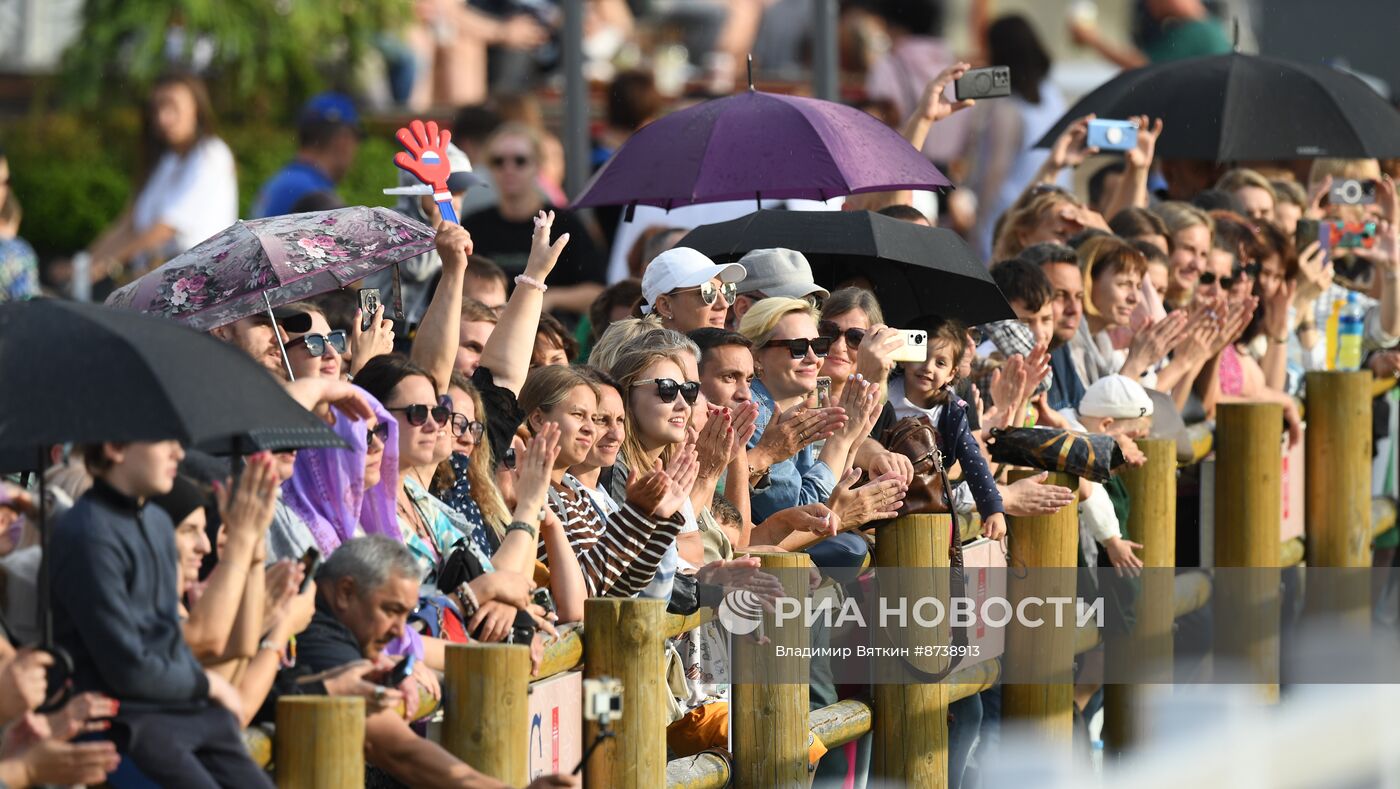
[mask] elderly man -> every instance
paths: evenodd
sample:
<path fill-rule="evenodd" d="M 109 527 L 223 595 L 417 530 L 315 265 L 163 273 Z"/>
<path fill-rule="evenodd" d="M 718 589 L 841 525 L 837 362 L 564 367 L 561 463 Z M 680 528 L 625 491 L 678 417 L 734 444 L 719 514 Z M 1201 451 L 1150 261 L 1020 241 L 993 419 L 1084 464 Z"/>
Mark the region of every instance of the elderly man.
<path fill-rule="evenodd" d="M 403 635 L 408 617 L 418 604 L 420 570 L 410 551 L 400 542 L 379 535 L 348 540 L 335 551 L 317 573 L 318 588 L 315 614 L 308 628 L 297 638 L 298 651 L 296 672 L 310 674 L 328 671 L 366 659 L 378 661 L 385 646 Z M 367 714 L 365 729 L 366 760 L 407 786 L 418 787 L 502 787 L 506 785 L 476 771 L 433 742 L 418 736 L 395 710 L 382 708 Z M 479 603 L 525 593 L 527 584 L 514 591 L 508 573 L 490 573 L 470 585 Z M 536 789 L 579 786 L 577 777 L 553 775 L 539 778 L 528 786 Z"/>

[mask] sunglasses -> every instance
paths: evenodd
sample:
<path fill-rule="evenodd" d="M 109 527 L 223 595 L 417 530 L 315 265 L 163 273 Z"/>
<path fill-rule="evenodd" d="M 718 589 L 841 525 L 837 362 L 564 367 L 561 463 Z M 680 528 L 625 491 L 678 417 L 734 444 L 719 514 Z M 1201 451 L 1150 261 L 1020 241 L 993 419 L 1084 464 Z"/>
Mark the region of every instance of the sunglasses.
<path fill-rule="evenodd" d="M 461 437 L 469 432 L 474 439 L 480 439 L 485 427 L 484 423 L 474 420 L 469 420 L 465 415 L 458 413 L 451 414 L 451 427 L 453 435 L 457 437 Z"/>
<path fill-rule="evenodd" d="M 387 444 L 389 432 L 389 426 L 387 422 L 383 422 L 367 430 L 367 446 L 372 445 L 374 439 L 377 437 L 381 444 Z"/>
<path fill-rule="evenodd" d="M 1217 277 L 1217 275 L 1211 272 L 1205 272 L 1200 275 L 1199 280 L 1199 285 L 1210 286 L 1219 282 L 1220 288 L 1228 290 L 1235 284 L 1236 278 L 1233 276 Z"/>
<path fill-rule="evenodd" d="M 672 293 L 679 293 L 691 291 L 698 291 L 704 305 L 708 307 L 713 305 L 720 294 L 724 297 L 726 304 L 733 304 L 737 295 L 737 283 L 724 283 L 717 289 L 712 282 L 706 282 L 697 287 L 676 290 Z"/>
<path fill-rule="evenodd" d="M 491 167 L 498 169 L 504 168 L 508 163 L 513 165 L 517 168 L 524 168 L 529 165 L 532 161 L 530 157 L 522 155 L 516 155 L 512 156 L 492 156 L 489 161 Z"/>
<path fill-rule="evenodd" d="M 678 393 L 682 396 L 687 404 L 693 406 L 697 401 L 700 390 L 700 383 L 693 381 L 681 383 L 669 378 L 656 378 L 637 381 L 632 386 L 636 387 L 655 383 L 657 394 L 660 400 L 665 403 L 673 403 Z"/>
<path fill-rule="evenodd" d="M 834 339 L 830 337 L 800 338 L 777 340 L 772 340 L 764 344 L 763 348 L 774 348 L 781 347 L 786 348 L 795 360 L 805 358 L 809 350 L 819 358 L 826 358 Z"/>
<path fill-rule="evenodd" d="M 305 344 L 308 354 L 312 357 L 319 357 L 323 356 L 328 345 L 340 355 L 344 355 L 347 351 L 348 343 L 347 333 L 343 330 L 335 330 L 326 335 L 318 334 L 308 334 L 293 339 L 286 343 L 286 347 L 290 348 L 300 344 Z"/>
<path fill-rule="evenodd" d="M 821 337 L 830 339 L 834 343 L 837 339 L 844 338 L 850 348 L 859 348 L 866 334 L 866 330 L 853 327 L 843 330 L 836 324 L 830 321 L 820 321 L 818 325 L 818 332 Z"/>
<path fill-rule="evenodd" d="M 442 405 L 413 404 L 408 406 L 386 409 L 391 412 L 402 412 L 410 426 L 419 427 L 425 424 L 430 416 L 435 424 L 439 426 L 444 426 L 448 424 L 452 414 L 450 407 Z"/>

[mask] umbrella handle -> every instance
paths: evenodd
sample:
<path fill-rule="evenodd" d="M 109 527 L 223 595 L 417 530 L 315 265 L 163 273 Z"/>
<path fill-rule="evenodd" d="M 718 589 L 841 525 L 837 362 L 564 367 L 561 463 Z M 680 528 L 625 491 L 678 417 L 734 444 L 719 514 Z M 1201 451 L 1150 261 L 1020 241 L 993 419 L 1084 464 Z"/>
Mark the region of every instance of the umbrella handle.
<path fill-rule="evenodd" d="M 36 711 L 45 714 L 57 711 L 67 704 L 73 694 L 72 681 L 75 673 L 73 659 L 65 649 L 53 643 L 41 644 L 38 649 L 51 655 L 55 660 L 47 671 L 49 695 Z"/>

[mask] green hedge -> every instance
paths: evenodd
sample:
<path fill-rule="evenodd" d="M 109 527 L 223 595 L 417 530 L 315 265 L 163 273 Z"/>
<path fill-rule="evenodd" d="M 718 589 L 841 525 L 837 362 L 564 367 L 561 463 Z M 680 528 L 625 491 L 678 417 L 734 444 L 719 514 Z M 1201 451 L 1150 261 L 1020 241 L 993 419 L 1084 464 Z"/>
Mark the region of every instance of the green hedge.
<path fill-rule="evenodd" d="M 0 130 L 11 167 L 11 185 L 25 210 L 21 233 L 45 259 L 70 254 L 85 247 L 122 211 L 132 194 L 137 158 L 137 122 L 134 114 L 111 113 L 94 124 L 71 114 L 53 113 L 21 121 Z M 295 155 L 295 131 L 266 125 L 224 126 L 219 133 L 233 151 L 238 169 L 240 216 L 246 216 L 261 184 Z M 340 185 L 339 192 L 349 205 L 393 205 L 393 198 L 382 194 L 382 188 L 395 185 L 397 172 L 391 158 L 401 147 L 390 137 L 365 138 L 353 167 Z"/>

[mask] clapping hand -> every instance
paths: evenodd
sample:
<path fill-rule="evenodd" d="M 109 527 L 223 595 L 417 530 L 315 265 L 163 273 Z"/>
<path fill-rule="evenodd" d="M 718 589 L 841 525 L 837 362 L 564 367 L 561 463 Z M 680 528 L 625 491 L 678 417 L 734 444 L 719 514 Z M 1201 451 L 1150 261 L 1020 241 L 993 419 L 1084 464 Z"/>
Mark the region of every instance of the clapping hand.
<path fill-rule="evenodd" d="M 860 470 L 850 469 L 842 478 L 827 501 L 827 505 L 839 518 L 843 529 L 854 528 L 876 520 L 885 520 L 897 517 L 908 486 L 899 474 L 889 474 L 876 478 L 857 488 L 852 487 L 860 477 Z"/>

